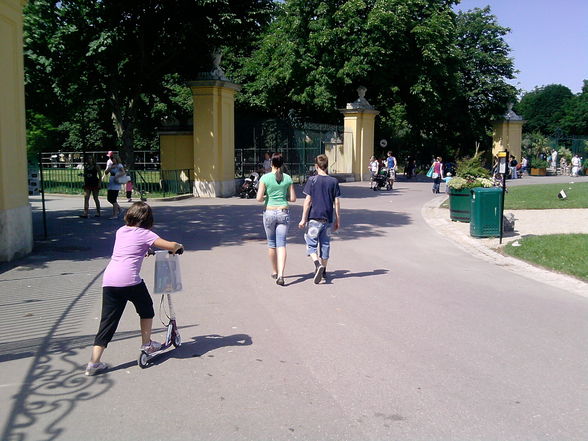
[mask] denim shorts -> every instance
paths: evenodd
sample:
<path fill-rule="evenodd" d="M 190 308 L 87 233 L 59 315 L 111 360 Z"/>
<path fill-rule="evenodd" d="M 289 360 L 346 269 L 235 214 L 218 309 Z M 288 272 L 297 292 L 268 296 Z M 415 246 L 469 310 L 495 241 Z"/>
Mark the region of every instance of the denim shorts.
<path fill-rule="evenodd" d="M 267 238 L 268 246 L 269 248 L 284 247 L 286 246 L 286 239 L 288 230 L 289 218 L 289 211 L 286 209 L 280 209 L 276 210 L 267 210 L 263 212 L 263 223 Z"/>
<path fill-rule="evenodd" d="M 324 222 L 312 219 L 307 222 L 307 227 L 304 236 L 307 247 L 307 254 L 317 253 L 317 250 L 320 246 L 320 257 L 325 260 L 329 258 L 330 252 L 330 239 L 332 223 Z"/>

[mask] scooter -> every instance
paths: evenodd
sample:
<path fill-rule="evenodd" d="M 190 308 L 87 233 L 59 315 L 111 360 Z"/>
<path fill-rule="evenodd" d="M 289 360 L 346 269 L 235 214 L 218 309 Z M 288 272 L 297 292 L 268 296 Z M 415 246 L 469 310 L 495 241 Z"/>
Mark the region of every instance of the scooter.
<path fill-rule="evenodd" d="M 164 301 L 164 297 L 167 297 L 167 302 L 169 310 L 167 329 L 165 342 L 164 342 L 159 350 L 149 354 L 146 351 L 142 350 L 138 358 L 138 366 L 143 369 L 147 367 L 152 359 L 163 353 L 172 346 L 175 348 L 181 347 L 181 338 L 176 321 L 175 313 L 170 293 L 164 293 L 161 298 L 160 307 L 160 317 L 161 315 L 161 309 Z M 148 255 L 153 255 L 158 253 L 149 248 Z M 176 252 L 177 255 L 181 255 L 185 249 L 182 248 Z M 169 254 L 173 254 L 170 251 Z"/>

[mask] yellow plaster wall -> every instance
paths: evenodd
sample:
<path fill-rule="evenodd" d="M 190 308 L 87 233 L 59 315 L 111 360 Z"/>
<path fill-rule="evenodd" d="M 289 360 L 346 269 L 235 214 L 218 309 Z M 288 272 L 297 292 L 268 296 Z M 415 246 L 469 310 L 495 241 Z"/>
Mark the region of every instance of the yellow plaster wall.
<path fill-rule="evenodd" d="M 509 155 L 513 155 L 519 161 L 521 160 L 522 152 L 522 128 L 524 121 L 508 121 L 495 122 L 493 126 L 493 146 L 492 153 L 495 157 L 498 151 L 509 150 Z"/>
<path fill-rule="evenodd" d="M 194 138 L 192 134 L 169 133 L 171 134 L 160 134 L 160 144 L 161 166 L 162 170 L 194 169 Z"/>
<path fill-rule="evenodd" d="M 0 261 L 8 261 L 31 252 L 33 243 L 31 207 L 28 201 L 28 184 L 25 119 L 23 49 L 23 21 L 22 10 L 24 2 L 17 0 L 0 0 Z"/>
<path fill-rule="evenodd" d="M 28 205 L 28 183 L 26 146 L 24 88 L 23 52 L 22 29 L 22 10 L 23 2 L 16 0 L 0 0 L 0 211 Z"/>
<path fill-rule="evenodd" d="M 368 168 L 369 160 L 374 151 L 374 138 L 375 118 L 379 111 L 358 109 L 359 110 L 343 110 L 344 118 L 344 149 L 345 155 L 344 162 L 350 173 L 353 173 L 355 180 L 369 180 L 369 172 Z"/>
<path fill-rule="evenodd" d="M 234 181 L 235 177 L 234 158 L 234 96 L 239 87 L 231 83 L 220 81 L 198 81 L 191 83 L 194 105 L 194 167 L 195 192 L 200 196 L 220 197 L 234 195 Z"/>

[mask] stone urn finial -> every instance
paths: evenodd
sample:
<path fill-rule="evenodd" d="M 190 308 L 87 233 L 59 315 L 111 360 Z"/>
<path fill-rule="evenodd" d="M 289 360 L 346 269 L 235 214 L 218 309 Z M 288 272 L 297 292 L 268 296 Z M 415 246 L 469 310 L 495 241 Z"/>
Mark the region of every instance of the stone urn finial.
<path fill-rule="evenodd" d="M 373 109 L 373 106 L 371 106 L 365 97 L 365 96 L 367 89 L 365 86 L 360 86 L 357 88 L 358 98 L 356 101 L 347 104 L 347 109 Z"/>
<path fill-rule="evenodd" d="M 215 48 L 210 55 L 210 59 L 212 67 L 209 72 L 202 72 L 198 73 L 198 79 L 213 80 L 228 81 L 228 79 L 220 66 L 221 61 L 222 57 L 222 53 L 220 49 Z"/>

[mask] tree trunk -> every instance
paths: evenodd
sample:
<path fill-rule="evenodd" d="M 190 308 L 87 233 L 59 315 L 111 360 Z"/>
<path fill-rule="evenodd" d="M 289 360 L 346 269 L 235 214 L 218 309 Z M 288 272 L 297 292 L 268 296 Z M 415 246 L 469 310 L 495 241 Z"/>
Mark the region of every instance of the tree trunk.
<path fill-rule="evenodd" d="M 134 130 L 136 111 L 134 104 L 136 100 L 130 99 L 127 106 L 121 105 L 119 100 L 115 96 L 111 96 L 112 114 L 113 123 L 118 139 L 119 148 L 119 155 L 126 169 L 134 169 Z"/>

